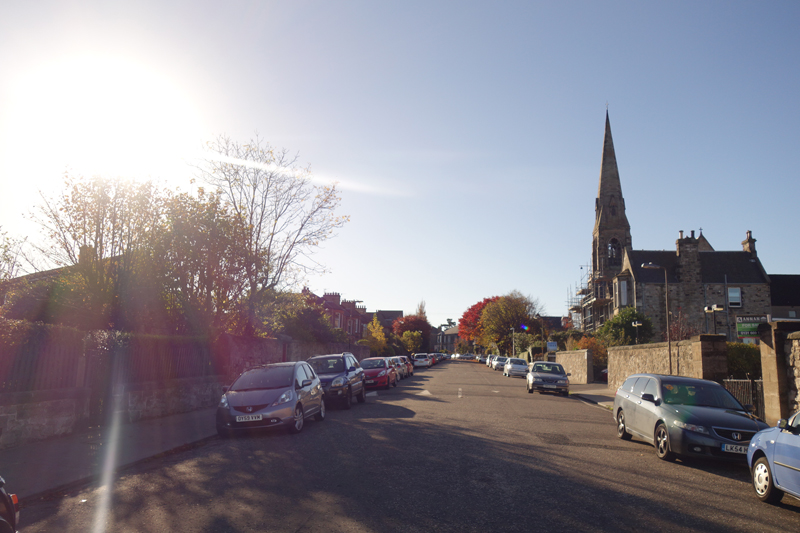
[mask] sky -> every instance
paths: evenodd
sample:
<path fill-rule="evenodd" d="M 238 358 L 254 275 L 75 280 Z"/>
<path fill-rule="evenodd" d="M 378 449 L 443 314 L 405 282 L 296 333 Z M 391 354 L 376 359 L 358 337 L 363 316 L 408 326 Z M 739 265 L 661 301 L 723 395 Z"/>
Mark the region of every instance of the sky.
<path fill-rule="evenodd" d="M 793 1 L 509 1 L 365 0 L 77 2 L 68 0 L 0 3 L 0 228 L 12 237 L 44 238 L 30 216 L 43 197 L 60 192 L 64 173 L 160 181 L 190 191 L 200 147 L 222 134 L 244 143 L 257 136 L 298 156 L 320 182 L 338 181 L 342 200 L 338 213 L 351 219 L 312 256 L 328 270 L 305 281 L 315 293 L 334 292 L 374 310 L 414 312 L 421 301 L 433 326 L 457 319 L 475 302 L 516 290 L 538 301 L 547 315 L 563 315 L 589 264 L 606 110 L 610 120 L 634 249 L 674 250 L 679 231 L 701 230 L 716 250 L 738 250 L 750 229 L 763 265 L 769 274 L 800 274 L 800 250 L 795 223 L 800 184 L 800 3 Z"/>

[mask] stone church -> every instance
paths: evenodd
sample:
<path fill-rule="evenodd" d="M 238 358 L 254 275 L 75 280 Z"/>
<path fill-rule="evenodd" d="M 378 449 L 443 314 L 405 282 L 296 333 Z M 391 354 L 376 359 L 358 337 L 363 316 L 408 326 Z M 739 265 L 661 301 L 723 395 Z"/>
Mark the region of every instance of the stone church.
<path fill-rule="evenodd" d="M 737 340 L 736 317 L 769 315 L 771 306 L 770 281 L 756 253 L 755 240 L 748 230 L 741 251 L 716 251 L 702 234 L 679 232 L 675 251 L 633 250 L 630 227 L 625 212 L 625 205 L 612 138 L 609 118 L 607 112 L 592 244 L 592 263 L 586 285 L 578 290 L 581 297 L 579 308 L 581 328 L 585 333 L 594 331 L 625 307 L 633 307 L 653 320 L 656 341 L 665 337 L 667 304 L 665 298 L 668 286 L 671 331 L 675 330 L 676 325 L 693 328 L 696 332 L 726 334 L 729 340 Z M 706 312 L 715 305 L 718 311 Z"/>

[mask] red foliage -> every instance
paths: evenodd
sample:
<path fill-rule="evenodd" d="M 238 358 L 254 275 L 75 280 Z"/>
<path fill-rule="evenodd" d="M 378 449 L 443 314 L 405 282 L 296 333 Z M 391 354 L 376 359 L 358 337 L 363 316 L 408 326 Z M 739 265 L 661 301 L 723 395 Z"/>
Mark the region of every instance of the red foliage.
<path fill-rule="evenodd" d="M 422 349 L 426 351 L 430 349 L 431 325 L 424 316 L 413 315 L 396 318 L 392 325 L 392 329 L 394 334 L 400 338 L 405 331 L 420 331 L 422 335 L 423 343 Z"/>
<path fill-rule="evenodd" d="M 480 320 L 483 309 L 490 303 L 500 299 L 500 296 L 494 296 L 481 301 L 468 308 L 459 320 L 459 337 L 468 341 L 474 341 L 481 335 L 480 326 Z"/>

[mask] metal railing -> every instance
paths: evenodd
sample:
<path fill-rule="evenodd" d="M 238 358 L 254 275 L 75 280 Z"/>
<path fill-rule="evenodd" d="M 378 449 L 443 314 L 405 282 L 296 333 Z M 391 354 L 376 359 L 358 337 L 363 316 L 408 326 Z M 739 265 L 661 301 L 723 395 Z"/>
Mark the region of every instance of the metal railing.
<path fill-rule="evenodd" d="M 744 405 L 753 405 L 755 409 L 755 413 L 762 421 L 765 420 L 764 393 L 762 380 L 734 379 L 723 380 L 723 385 L 738 401 Z"/>

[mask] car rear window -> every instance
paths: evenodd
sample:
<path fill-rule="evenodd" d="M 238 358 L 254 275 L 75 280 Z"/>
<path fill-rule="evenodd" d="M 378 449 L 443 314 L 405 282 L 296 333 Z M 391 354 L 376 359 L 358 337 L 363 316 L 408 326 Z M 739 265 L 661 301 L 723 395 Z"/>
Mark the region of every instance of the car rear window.
<path fill-rule="evenodd" d="M 308 363 L 313 367 L 316 372 L 320 374 L 335 373 L 339 373 L 344 371 L 344 364 L 341 356 L 332 356 L 334 357 L 314 358 L 309 360 Z"/>
<path fill-rule="evenodd" d="M 525 360 L 515 358 L 514 359 L 510 359 L 510 361 L 509 362 L 514 365 L 525 365 L 527 364 Z"/>

